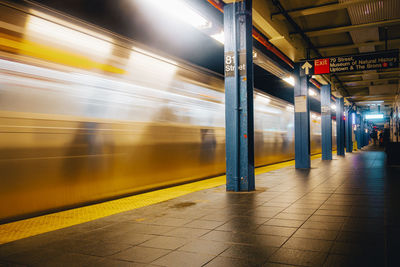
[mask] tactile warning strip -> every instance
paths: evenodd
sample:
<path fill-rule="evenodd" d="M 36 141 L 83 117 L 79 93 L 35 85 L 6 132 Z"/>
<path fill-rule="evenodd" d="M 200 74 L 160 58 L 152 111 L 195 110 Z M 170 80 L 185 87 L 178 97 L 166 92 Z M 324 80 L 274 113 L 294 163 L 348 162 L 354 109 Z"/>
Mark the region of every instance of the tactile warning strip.
<path fill-rule="evenodd" d="M 226 183 L 226 177 L 224 175 L 217 177 L 186 184 L 145 193 L 114 200 L 92 205 L 45 215 L 18 221 L 6 224 L 0 225 L 0 244 L 6 243 L 20 239 L 40 234 L 75 225 L 83 223 L 104 217 L 142 207 L 158 203 L 194 192 L 203 190 L 223 185 Z M 255 174 L 260 174 L 286 167 L 294 165 L 294 160 L 257 168 Z M 313 159 L 321 157 L 321 154 L 310 157 Z"/>

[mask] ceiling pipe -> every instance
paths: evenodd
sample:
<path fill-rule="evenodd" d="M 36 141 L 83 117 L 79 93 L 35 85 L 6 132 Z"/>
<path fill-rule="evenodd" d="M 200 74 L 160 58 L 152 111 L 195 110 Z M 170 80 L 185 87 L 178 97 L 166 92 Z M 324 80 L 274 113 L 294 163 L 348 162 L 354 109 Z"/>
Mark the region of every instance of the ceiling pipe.
<path fill-rule="evenodd" d="M 298 25 L 287 12 L 281 4 L 279 0 L 272 0 L 273 4 L 279 9 L 279 11 L 286 19 L 292 26 L 295 30 L 303 39 L 306 42 L 308 49 L 312 49 L 317 55 L 319 57 L 323 57 L 318 50 L 311 41 L 310 39 Z M 333 75 L 339 83 L 342 90 L 342 95 L 344 91 L 344 95 L 349 96 L 350 94 L 336 75 Z"/>
<path fill-rule="evenodd" d="M 321 84 L 319 82 L 312 78 L 310 78 L 309 81 L 315 86 L 319 89 L 321 88 Z"/>
<path fill-rule="evenodd" d="M 284 62 L 292 69 L 294 68 L 294 63 L 285 55 L 280 51 L 265 38 L 262 34 L 257 31 L 255 27 L 253 27 L 252 31 L 252 35 L 254 39 L 255 39 L 259 42 L 268 50 L 274 54 Z M 220 0 L 207 0 L 210 4 L 223 13 L 224 12 L 223 8 L 224 8 L 225 3 Z"/>
<path fill-rule="evenodd" d="M 223 8 L 224 10 L 224 3 L 222 1 L 216 0 L 207 0 L 207 1 L 221 12 L 223 13 L 224 12 Z"/>

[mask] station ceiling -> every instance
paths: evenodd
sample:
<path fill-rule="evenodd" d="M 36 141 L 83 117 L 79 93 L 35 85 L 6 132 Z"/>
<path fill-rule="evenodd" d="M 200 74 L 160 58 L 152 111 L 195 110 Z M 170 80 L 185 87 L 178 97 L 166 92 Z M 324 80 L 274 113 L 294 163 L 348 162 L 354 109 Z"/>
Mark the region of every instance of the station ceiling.
<path fill-rule="evenodd" d="M 308 53 L 311 58 L 355 54 L 366 52 L 381 51 L 386 49 L 397 49 L 400 45 L 400 0 L 253 0 L 253 24 L 270 42 L 295 62 L 306 58 Z M 135 7 L 139 0 L 118 0 L 114 1 L 102 0 L 35 0 L 38 2 L 73 15 L 122 35 L 128 37 L 175 56 L 222 74 L 223 64 L 223 47 L 216 42 L 210 42 L 208 36 L 184 26 L 168 21 L 162 20 L 155 10 L 150 16 L 145 14 Z M 338 74 L 330 76 L 316 77 L 321 83 L 331 82 L 335 96 L 344 96 L 348 101 L 365 108 L 375 108 L 379 105 L 384 106 L 390 106 L 399 90 L 400 69 L 389 69 L 385 71 L 367 71 Z M 213 24 L 222 26 L 222 15 L 218 10 L 211 8 L 207 0 L 185 0 L 199 8 L 212 13 Z M 268 84 L 282 82 L 272 75 L 268 79 Z M 166 26 L 170 29 L 180 29 L 174 31 L 175 38 L 171 38 L 171 32 L 164 30 Z M 231 2 L 234 0 L 212 0 L 218 2 Z"/>
<path fill-rule="evenodd" d="M 346 55 L 395 49 L 400 47 L 400 1 L 395 0 L 260 0 L 253 0 L 253 25 L 267 36 L 272 43 L 294 61 L 298 61 L 306 58 L 308 52 L 310 58 Z M 390 107 L 399 89 L 400 69 L 390 69 L 383 71 L 362 71 L 325 76 L 326 80 L 331 82 L 336 90 L 335 94 L 344 96 L 347 100 L 367 109 L 385 105 Z"/>

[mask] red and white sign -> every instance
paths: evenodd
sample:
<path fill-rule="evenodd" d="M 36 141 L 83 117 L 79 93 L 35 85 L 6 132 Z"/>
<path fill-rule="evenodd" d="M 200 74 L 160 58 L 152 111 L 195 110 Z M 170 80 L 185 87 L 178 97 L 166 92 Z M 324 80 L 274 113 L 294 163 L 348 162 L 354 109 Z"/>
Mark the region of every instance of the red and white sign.
<path fill-rule="evenodd" d="M 314 61 L 315 68 L 314 69 L 314 74 L 325 74 L 330 73 L 330 62 L 329 58 L 326 58 L 322 59 L 318 59 Z"/>

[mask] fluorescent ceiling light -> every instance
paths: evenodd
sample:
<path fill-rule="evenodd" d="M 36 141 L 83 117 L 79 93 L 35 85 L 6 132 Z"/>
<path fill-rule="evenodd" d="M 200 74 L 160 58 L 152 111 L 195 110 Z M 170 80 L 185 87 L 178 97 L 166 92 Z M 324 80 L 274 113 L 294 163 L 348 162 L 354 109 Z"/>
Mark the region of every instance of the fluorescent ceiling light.
<path fill-rule="evenodd" d="M 222 44 L 224 44 L 224 33 L 222 30 L 221 32 L 211 35 L 212 38 L 216 40 Z"/>
<path fill-rule="evenodd" d="M 180 20 L 196 28 L 200 29 L 211 28 L 211 22 L 206 19 L 198 13 L 189 5 L 185 1 L 181 0 L 167 0 L 169 1 L 161 0 L 145 0 L 144 2 L 150 3 L 155 7 L 163 12 L 167 13 L 170 16 Z"/>
<path fill-rule="evenodd" d="M 286 106 L 286 110 L 290 112 L 293 112 L 294 111 L 294 107 L 292 106 Z"/>
<path fill-rule="evenodd" d="M 133 50 L 142 54 L 167 62 L 171 64 L 177 65 L 177 62 L 174 61 L 161 56 L 155 54 L 143 49 L 136 47 L 132 47 Z"/>
<path fill-rule="evenodd" d="M 367 119 L 383 119 L 383 114 L 368 114 L 364 117 Z"/>
<path fill-rule="evenodd" d="M 316 120 L 320 120 L 321 118 L 321 117 L 315 114 L 311 114 L 311 117 Z"/>
<path fill-rule="evenodd" d="M 310 89 L 309 88 L 308 92 L 310 96 L 315 96 L 318 94 L 314 91 L 316 90 Z"/>
<path fill-rule="evenodd" d="M 293 86 L 295 85 L 295 81 L 293 76 L 287 76 L 283 78 L 284 81 Z"/>

